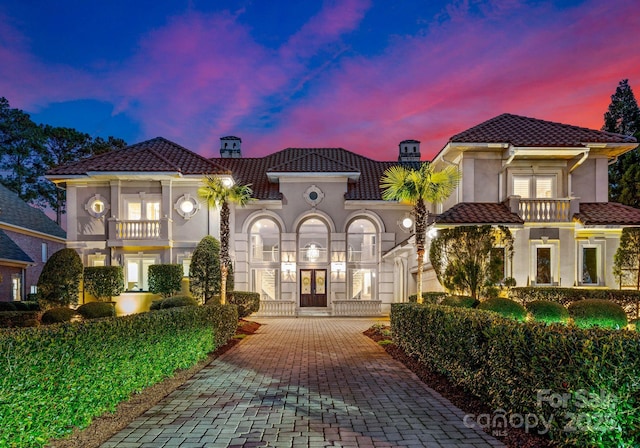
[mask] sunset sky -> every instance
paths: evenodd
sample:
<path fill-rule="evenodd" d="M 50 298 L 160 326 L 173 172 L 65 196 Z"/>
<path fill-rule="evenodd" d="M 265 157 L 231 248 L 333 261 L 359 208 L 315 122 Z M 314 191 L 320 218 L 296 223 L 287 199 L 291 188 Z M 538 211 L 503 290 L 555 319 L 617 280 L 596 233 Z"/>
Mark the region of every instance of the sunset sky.
<path fill-rule="evenodd" d="M 243 156 L 256 157 L 287 147 L 340 146 L 379 160 L 395 160 L 399 141 L 406 139 L 422 140 L 423 159 L 428 160 L 456 133 L 505 112 L 600 129 L 611 96 L 620 80 L 627 77 L 637 96 L 640 92 L 640 6 L 637 0 L 542 1 L 501 0 L 495 1 L 361 0 L 327 1 L 259 0 L 207 1 L 123 1 L 18 0 L 0 2 L 0 93 L 14 106 L 30 113 L 35 122 L 72 127 L 95 136 L 115 135 L 133 143 L 161 135 L 208 157 L 217 156 L 220 136 L 235 135 L 243 139 Z"/>

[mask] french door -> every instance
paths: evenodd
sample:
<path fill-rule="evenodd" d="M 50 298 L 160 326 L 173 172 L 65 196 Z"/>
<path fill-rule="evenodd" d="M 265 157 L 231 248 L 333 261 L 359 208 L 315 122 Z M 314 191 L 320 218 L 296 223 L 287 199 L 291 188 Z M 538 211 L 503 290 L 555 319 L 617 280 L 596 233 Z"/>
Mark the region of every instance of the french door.
<path fill-rule="evenodd" d="M 300 307 L 327 307 L 327 302 L 326 277 L 327 269 L 300 269 Z"/>

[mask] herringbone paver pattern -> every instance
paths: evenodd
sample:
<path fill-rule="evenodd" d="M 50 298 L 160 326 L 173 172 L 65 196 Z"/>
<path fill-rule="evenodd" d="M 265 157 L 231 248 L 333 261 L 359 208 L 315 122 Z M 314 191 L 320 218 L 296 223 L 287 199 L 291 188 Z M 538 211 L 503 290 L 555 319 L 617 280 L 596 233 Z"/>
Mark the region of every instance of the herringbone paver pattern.
<path fill-rule="evenodd" d="M 299 318 L 295 319 L 261 319 L 262 326 L 259 331 L 203 369 L 185 384 L 104 444 L 102 448 L 165 447 L 197 448 L 201 447 L 483 447 L 504 445 L 488 435 L 465 427 L 463 423 L 464 413 L 420 382 L 418 378 L 400 363 L 394 360 L 379 346 L 361 333 L 375 322 L 369 319 Z"/>

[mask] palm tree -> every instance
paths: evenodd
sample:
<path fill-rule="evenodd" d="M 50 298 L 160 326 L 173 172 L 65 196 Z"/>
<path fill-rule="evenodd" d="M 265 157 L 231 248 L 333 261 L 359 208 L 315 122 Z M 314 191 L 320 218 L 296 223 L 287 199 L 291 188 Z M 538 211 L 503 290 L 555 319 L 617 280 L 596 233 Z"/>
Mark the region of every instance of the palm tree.
<path fill-rule="evenodd" d="M 217 177 L 205 176 L 204 185 L 198 189 L 198 196 L 205 199 L 210 206 L 220 207 L 220 264 L 221 276 L 220 299 L 221 304 L 226 304 L 226 286 L 230 263 L 229 250 L 229 223 L 230 211 L 229 204 L 232 203 L 241 206 L 245 206 L 252 198 L 252 190 L 249 185 L 235 184 L 228 179 L 222 179 Z"/>
<path fill-rule="evenodd" d="M 418 168 L 414 169 L 399 165 L 393 166 L 386 170 L 379 184 L 383 191 L 381 196 L 385 200 L 393 200 L 408 203 L 413 206 L 412 214 L 415 220 L 415 236 L 418 268 L 417 275 L 417 302 L 422 304 L 422 275 L 428 212 L 426 208 L 426 202 L 439 203 L 445 200 L 457 186 L 461 175 L 455 167 L 449 166 L 440 171 L 435 171 L 430 163 L 422 162 Z"/>

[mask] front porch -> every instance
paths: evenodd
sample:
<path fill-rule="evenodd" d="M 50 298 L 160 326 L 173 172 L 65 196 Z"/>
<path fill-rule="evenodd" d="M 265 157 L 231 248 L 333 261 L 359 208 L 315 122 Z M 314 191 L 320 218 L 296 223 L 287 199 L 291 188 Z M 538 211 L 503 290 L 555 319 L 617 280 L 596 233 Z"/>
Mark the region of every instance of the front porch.
<path fill-rule="evenodd" d="M 300 307 L 295 300 L 260 300 L 260 310 L 253 316 L 260 317 L 289 317 L 312 316 L 318 316 L 367 317 L 374 317 L 384 315 L 382 311 L 382 300 L 334 300 L 325 307 Z"/>

